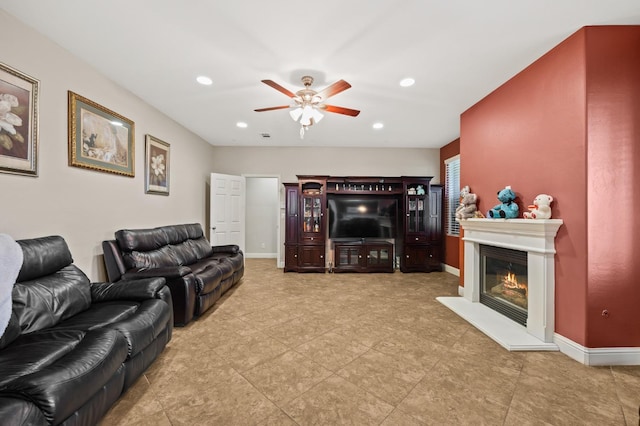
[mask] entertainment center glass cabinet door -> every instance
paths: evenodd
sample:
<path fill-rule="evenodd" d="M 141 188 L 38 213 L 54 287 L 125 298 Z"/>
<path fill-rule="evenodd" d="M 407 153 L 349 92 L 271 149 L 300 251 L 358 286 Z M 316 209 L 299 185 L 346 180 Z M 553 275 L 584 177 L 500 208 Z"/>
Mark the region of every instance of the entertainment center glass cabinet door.
<path fill-rule="evenodd" d="M 324 272 L 325 268 L 325 251 L 326 229 L 325 223 L 326 199 L 326 177 L 318 176 L 298 176 L 300 204 L 299 220 L 298 224 L 299 228 L 298 255 L 298 270 L 309 272 Z"/>
<path fill-rule="evenodd" d="M 416 193 L 418 184 L 408 185 L 404 196 L 405 198 L 405 243 L 426 243 L 428 239 L 428 196 L 426 193 L 429 187 L 427 181 L 424 186 L 420 185 L 424 188 L 425 193 L 419 195 Z"/>
<path fill-rule="evenodd" d="M 404 238 L 402 249 L 403 251 L 400 257 L 400 268 L 402 272 L 428 272 L 432 270 L 432 266 L 429 263 L 430 255 L 429 232 L 429 200 L 430 182 L 431 178 L 427 177 L 403 177 Z"/>

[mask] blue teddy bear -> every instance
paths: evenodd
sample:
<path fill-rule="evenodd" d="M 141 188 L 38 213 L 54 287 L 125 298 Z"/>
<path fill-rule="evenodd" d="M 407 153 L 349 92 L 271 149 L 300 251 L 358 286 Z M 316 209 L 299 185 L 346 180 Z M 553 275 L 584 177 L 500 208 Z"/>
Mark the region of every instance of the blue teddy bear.
<path fill-rule="evenodd" d="M 515 194 L 512 190 L 510 186 L 506 186 L 506 187 L 498 192 L 498 198 L 501 204 L 495 206 L 487 212 L 487 217 L 494 218 L 517 218 L 519 211 L 518 205 L 514 202 L 516 198 Z"/>

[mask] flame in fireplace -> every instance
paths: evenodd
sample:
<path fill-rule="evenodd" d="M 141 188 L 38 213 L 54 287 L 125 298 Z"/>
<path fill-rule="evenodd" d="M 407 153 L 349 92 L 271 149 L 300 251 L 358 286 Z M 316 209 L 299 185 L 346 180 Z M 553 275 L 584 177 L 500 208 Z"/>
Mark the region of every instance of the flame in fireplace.
<path fill-rule="evenodd" d="M 523 284 L 518 282 L 516 274 L 511 272 L 507 272 L 503 279 L 503 285 L 505 290 L 511 290 L 516 291 L 521 293 L 528 297 L 528 288 L 527 284 Z"/>

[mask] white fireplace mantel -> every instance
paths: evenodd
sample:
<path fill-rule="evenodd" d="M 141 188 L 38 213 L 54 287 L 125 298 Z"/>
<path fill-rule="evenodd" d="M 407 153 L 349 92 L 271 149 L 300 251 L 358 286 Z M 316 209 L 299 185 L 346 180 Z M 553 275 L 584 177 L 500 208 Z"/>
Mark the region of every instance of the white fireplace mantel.
<path fill-rule="evenodd" d="M 555 303 L 555 237 L 563 221 L 559 219 L 468 219 L 460 222 L 464 232 L 464 289 L 462 298 L 437 298 L 443 303 L 509 350 L 559 350 L 553 342 L 555 319 L 554 307 Z M 511 249 L 527 252 L 528 274 L 528 315 L 526 328 L 508 318 L 479 303 L 480 295 L 480 244 Z"/>

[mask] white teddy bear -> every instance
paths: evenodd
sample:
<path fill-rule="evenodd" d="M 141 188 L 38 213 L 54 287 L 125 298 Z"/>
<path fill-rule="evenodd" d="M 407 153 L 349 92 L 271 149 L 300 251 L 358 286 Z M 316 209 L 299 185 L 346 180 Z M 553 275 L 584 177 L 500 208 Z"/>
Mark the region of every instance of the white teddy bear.
<path fill-rule="evenodd" d="M 553 197 L 549 195 L 545 194 L 540 194 L 536 196 L 533 202 L 533 205 L 528 206 L 529 212 L 524 212 L 522 216 L 526 219 L 550 219 L 552 214 L 551 208 L 551 204 L 553 201 Z"/>

